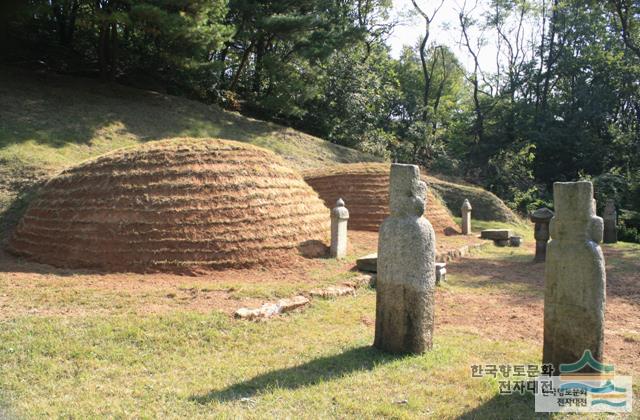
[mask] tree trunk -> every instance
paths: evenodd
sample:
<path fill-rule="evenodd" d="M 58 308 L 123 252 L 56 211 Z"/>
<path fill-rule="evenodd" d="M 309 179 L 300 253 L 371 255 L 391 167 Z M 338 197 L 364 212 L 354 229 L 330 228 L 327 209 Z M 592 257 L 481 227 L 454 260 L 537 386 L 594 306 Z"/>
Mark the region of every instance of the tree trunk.
<path fill-rule="evenodd" d="M 265 51 L 265 37 L 261 34 L 258 38 L 256 45 L 255 63 L 254 70 L 253 85 L 252 89 L 255 94 L 258 95 L 260 94 L 262 79 L 261 77 L 262 75 L 263 59 Z"/>
<path fill-rule="evenodd" d="M 248 57 L 250 53 L 253 46 L 253 40 L 246 49 L 243 55 L 240 63 L 236 72 L 229 88 L 230 91 L 234 91 L 238 82 L 243 69 L 248 59 Z"/>
<path fill-rule="evenodd" d="M 109 29 L 109 25 L 104 21 L 100 26 L 99 33 L 98 50 L 98 54 L 100 74 L 101 78 L 106 79 L 109 73 L 108 58 Z"/>

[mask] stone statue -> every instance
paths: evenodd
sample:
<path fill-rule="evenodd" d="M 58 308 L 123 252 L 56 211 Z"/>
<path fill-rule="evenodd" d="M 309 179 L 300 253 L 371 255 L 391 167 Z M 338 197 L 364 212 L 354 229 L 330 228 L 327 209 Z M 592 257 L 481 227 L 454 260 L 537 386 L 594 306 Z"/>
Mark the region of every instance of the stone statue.
<path fill-rule="evenodd" d="M 349 217 L 349 213 L 344 202 L 341 198 L 336 201 L 336 207 L 331 212 L 331 242 L 330 253 L 332 257 L 340 259 L 345 257 L 347 252 L 347 225 Z"/>
<path fill-rule="evenodd" d="M 468 199 L 465 199 L 461 207 L 462 225 L 462 235 L 471 235 L 471 213 L 472 207 Z"/>
<path fill-rule="evenodd" d="M 425 208 L 426 184 L 420 180 L 419 168 L 414 165 L 392 164 L 390 176 L 390 214 L 381 225 L 378 244 L 376 322 L 374 347 L 393 353 L 421 353 L 431 349 L 434 324 L 435 258 L 435 235 L 431 224 L 422 216 Z"/>
<path fill-rule="evenodd" d="M 617 243 L 617 214 L 614 200 L 607 200 L 603 215 L 604 223 L 604 230 L 603 243 Z"/>
<path fill-rule="evenodd" d="M 557 374 L 560 363 L 574 363 L 580 360 L 585 350 L 590 350 L 595 359 L 602 362 L 604 343 L 605 288 L 606 280 L 604 256 L 599 245 L 603 237 L 603 220 L 595 215 L 593 204 L 593 187 L 590 181 L 554 183 L 554 198 L 555 214 L 550 225 L 551 240 L 547 247 L 545 274 L 544 333 L 543 363 L 553 363 Z"/>

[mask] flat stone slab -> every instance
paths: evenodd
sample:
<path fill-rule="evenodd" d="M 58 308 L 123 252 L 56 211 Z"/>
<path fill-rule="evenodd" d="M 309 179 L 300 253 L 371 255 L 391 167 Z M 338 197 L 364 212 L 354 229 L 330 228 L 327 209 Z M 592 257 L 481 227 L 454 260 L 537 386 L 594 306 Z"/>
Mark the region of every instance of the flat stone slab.
<path fill-rule="evenodd" d="M 361 271 L 372 272 L 377 272 L 377 253 L 373 253 L 368 255 L 361 257 L 356 260 L 357 269 Z"/>
<path fill-rule="evenodd" d="M 314 289 L 309 292 L 312 297 L 323 298 L 335 298 L 341 296 L 349 295 L 356 296 L 356 291 L 354 287 L 345 285 L 339 286 L 331 286 L 324 289 Z"/>
<path fill-rule="evenodd" d="M 508 240 L 511 236 L 511 231 L 507 229 L 487 229 L 482 231 L 480 236 L 482 239 L 497 240 Z"/>
<path fill-rule="evenodd" d="M 279 314 L 289 312 L 301 307 L 305 306 L 310 303 L 309 299 L 301 295 L 290 298 L 278 300 L 276 303 L 266 303 L 258 308 L 240 308 L 234 314 L 236 318 L 250 320 L 261 320 L 269 318 Z"/>
<path fill-rule="evenodd" d="M 285 313 L 307 305 L 310 302 L 309 299 L 302 295 L 298 295 L 291 298 L 283 299 L 278 300 L 276 304 L 280 307 L 279 313 Z"/>

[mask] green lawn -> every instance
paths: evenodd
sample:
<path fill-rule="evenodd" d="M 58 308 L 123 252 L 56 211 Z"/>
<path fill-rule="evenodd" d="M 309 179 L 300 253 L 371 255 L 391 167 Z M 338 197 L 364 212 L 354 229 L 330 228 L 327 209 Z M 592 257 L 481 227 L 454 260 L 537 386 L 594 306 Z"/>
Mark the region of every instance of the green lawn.
<path fill-rule="evenodd" d="M 452 417 L 468 413 L 492 412 L 504 405 L 507 413 L 530 412 L 531 398 L 497 398 L 495 382 L 470 378 L 470 365 L 485 360 L 519 363 L 534 362 L 539 359 L 539 350 L 520 346 L 517 342 L 495 343 L 455 330 L 441 332 L 436 338 L 434 350 L 423 356 L 393 357 L 371 348 L 372 330 L 361 318 L 373 316 L 375 293 L 368 290 L 357 297 L 319 302 L 303 313 L 264 323 L 239 322 L 217 313 L 206 315 L 185 312 L 143 317 L 125 313 L 107 317 L 22 317 L 3 322 L 0 337 L 1 387 L 4 401 L 17 415 L 31 417 L 64 417 L 83 418 L 99 416 L 138 417 L 276 416 L 289 417 L 324 415 L 368 417 L 429 415 Z"/>

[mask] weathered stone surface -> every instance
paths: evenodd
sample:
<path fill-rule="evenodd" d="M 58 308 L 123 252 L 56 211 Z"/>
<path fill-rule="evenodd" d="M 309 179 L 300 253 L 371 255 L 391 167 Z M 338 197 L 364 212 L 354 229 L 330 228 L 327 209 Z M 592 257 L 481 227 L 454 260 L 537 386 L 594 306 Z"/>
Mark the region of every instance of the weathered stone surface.
<path fill-rule="evenodd" d="M 340 259 L 345 257 L 347 253 L 347 225 L 349 217 L 349 213 L 344 202 L 341 198 L 336 201 L 336 207 L 331 210 L 331 241 L 330 254 L 332 257 Z"/>
<path fill-rule="evenodd" d="M 468 199 L 465 199 L 461 207 L 461 214 L 462 218 L 461 229 L 463 235 L 471 235 L 471 215 L 472 207 Z"/>
<path fill-rule="evenodd" d="M 355 296 L 356 292 L 355 287 L 351 286 L 343 285 L 337 286 L 330 286 L 324 289 L 315 289 L 310 291 L 310 295 L 313 297 L 324 298 L 333 298 L 346 295 L 351 295 Z"/>
<path fill-rule="evenodd" d="M 603 235 L 603 220 L 595 215 L 595 210 L 592 205 L 593 187 L 590 181 L 563 183 L 554 183 L 554 204 L 556 212 L 550 224 L 551 240 L 548 245 L 545 272 L 544 342 L 543 355 L 543 363 L 552 363 L 557 370 L 560 363 L 573 363 L 579 360 L 585 350 L 590 350 L 595 359 L 602 362 L 604 342 L 605 285 L 606 281 L 604 256 L 599 245 Z"/>
<path fill-rule="evenodd" d="M 278 313 L 286 313 L 306 305 L 310 303 L 309 299 L 302 295 L 298 295 L 291 298 L 285 299 L 281 299 L 277 301 L 277 305 L 279 308 Z"/>
<path fill-rule="evenodd" d="M 249 309 L 251 308 L 242 308 L 238 309 L 235 313 L 236 318 L 251 320 L 265 319 L 273 316 L 279 313 L 278 305 L 274 303 L 265 303 L 259 308 Z"/>
<path fill-rule="evenodd" d="M 534 211 L 530 215 L 530 220 L 535 223 L 534 234 L 536 241 L 536 250 L 534 260 L 534 262 L 544 262 L 546 258 L 547 243 L 550 237 L 549 230 L 549 224 L 554 215 L 553 211 L 544 207 Z"/>
<path fill-rule="evenodd" d="M 522 237 L 518 236 L 511 236 L 509 239 L 509 245 L 512 247 L 520 247 L 520 246 L 522 242 Z"/>
<path fill-rule="evenodd" d="M 414 165 L 393 164 L 391 168 L 390 185 L 390 203 L 391 215 L 381 224 L 378 247 L 378 265 L 376 313 L 376 323 L 374 347 L 393 353 L 420 353 L 431 349 L 434 324 L 435 254 L 435 235 L 431 224 L 425 219 L 420 217 L 424 212 L 424 201 L 427 185 L 421 181 L 418 167 Z"/>
<path fill-rule="evenodd" d="M 436 263 L 435 266 L 436 280 L 436 284 L 440 284 L 442 282 L 446 281 L 446 274 L 447 272 L 446 267 L 446 263 Z"/>
<path fill-rule="evenodd" d="M 250 320 L 257 320 L 266 319 L 279 314 L 289 312 L 309 304 L 309 299 L 300 295 L 292 298 L 278 300 L 276 303 L 265 303 L 259 308 L 240 308 L 234 314 L 236 318 Z"/>
<path fill-rule="evenodd" d="M 356 260 L 356 265 L 359 271 L 373 272 L 377 272 L 377 253 L 373 253 L 365 256 L 361 257 Z"/>
<path fill-rule="evenodd" d="M 375 287 L 376 275 L 377 274 L 372 273 L 368 274 L 362 274 L 352 278 L 348 281 L 343 283 L 344 285 L 353 287 L 356 289 L 363 287 Z"/>
<path fill-rule="evenodd" d="M 615 203 L 612 199 L 607 200 L 603 215 L 604 224 L 604 228 L 603 243 L 617 243 L 617 212 L 615 207 Z"/>
<path fill-rule="evenodd" d="M 481 231 L 481 239 L 498 240 L 508 240 L 511 235 L 511 231 L 506 229 L 488 229 Z"/>

